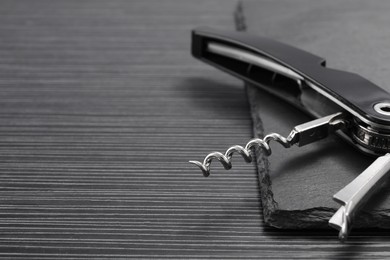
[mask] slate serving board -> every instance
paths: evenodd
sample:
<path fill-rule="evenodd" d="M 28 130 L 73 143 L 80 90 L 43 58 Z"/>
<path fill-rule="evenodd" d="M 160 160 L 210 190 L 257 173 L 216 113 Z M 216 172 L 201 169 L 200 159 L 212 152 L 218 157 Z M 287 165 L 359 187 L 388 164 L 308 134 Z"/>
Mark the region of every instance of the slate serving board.
<path fill-rule="evenodd" d="M 389 46 L 390 38 L 390 19 L 386 10 L 390 12 L 390 4 L 385 1 L 374 1 L 376 4 L 359 1 L 330 1 L 324 2 L 312 1 L 281 1 L 277 3 L 264 2 L 260 4 L 248 3 L 244 11 L 248 32 L 273 38 L 326 58 L 328 67 L 336 68 L 361 74 L 390 92 L 389 78 L 390 52 Z M 281 228 L 328 228 L 328 220 L 340 205 L 332 201 L 332 196 L 364 170 L 374 159 L 359 152 L 335 136 L 301 148 L 285 149 L 277 144 L 272 145 L 273 155 L 268 159 L 259 151 L 258 169 L 266 224 Z M 252 86 L 248 86 L 247 91 L 252 110 L 255 136 L 262 136 L 270 132 L 277 132 L 287 136 L 294 125 L 312 120 L 292 106 Z M 380 192 L 372 198 L 356 219 L 355 227 L 368 227 L 390 228 L 390 197 L 389 186 L 384 184 Z"/>

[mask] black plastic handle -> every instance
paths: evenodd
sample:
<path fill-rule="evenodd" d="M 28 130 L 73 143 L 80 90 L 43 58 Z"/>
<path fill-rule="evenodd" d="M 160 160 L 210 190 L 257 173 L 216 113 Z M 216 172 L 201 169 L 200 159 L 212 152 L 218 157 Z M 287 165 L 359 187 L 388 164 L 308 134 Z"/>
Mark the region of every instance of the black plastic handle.
<path fill-rule="evenodd" d="M 210 52 L 210 44 L 226 46 L 246 52 L 258 55 L 283 66 L 289 69 L 299 75 L 319 93 L 327 99 L 330 99 L 342 108 L 350 112 L 370 125 L 371 123 L 387 128 L 390 124 L 390 114 L 380 113 L 373 108 L 378 103 L 386 103 L 390 104 L 390 94 L 381 88 L 357 74 L 328 68 L 325 67 L 325 59 L 319 57 L 291 46 L 269 39 L 240 32 L 228 32 L 216 30 L 208 28 L 197 28 L 192 33 L 192 52 L 193 56 L 245 80 L 263 85 L 267 85 L 267 81 L 275 81 L 275 74 L 271 71 L 260 68 L 252 68 L 250 64 L 234 59 Z M 301 89 L 292 87 L 295 84 L 290 84 L 289 88 L 283 88 L 283 91 L 287 92 L 292 99 Z M 279 74 L 280 82 L 291 81 L 289 84 L 297 81 Z M 273 84 L 277 87 L 279 84 Z M 278 89 L 277 93 L 281 93 Z"/>

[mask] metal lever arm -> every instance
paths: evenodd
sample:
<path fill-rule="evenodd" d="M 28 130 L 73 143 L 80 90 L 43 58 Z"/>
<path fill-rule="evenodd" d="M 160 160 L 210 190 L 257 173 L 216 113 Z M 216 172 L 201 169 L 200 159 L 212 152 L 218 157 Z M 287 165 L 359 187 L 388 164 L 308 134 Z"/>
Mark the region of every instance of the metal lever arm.
<path fill-rule="evenodd" d="M 347 239 L 351 228 L 353 219 L 357 211 L 362 208 L 371 195 L 376 191 L 383 182 L 383 180 L 390 174 L 390 155 L 389 153 L 378 158 L 364 171 L 350 183 L 333 196 L 334 200 L 343 205 L 333 216 L 329 221 L 329 225 L 339 230 L 339 238 L 343 241 Z"/>

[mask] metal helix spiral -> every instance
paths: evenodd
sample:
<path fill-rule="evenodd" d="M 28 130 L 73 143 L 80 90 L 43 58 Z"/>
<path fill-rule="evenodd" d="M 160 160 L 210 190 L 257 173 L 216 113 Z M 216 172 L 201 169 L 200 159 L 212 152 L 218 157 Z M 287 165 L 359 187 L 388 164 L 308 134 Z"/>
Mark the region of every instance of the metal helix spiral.
<path fill-rule="evenodd" d="M 207 177 L 210 175 L 210 166 L 211 162 L 215 159 L 219 161 L 223 165 L 226 170 L 228 170 L 232 168 L 231 160 L 234 153 L 237 153 L 241 155 L 247 163 L 252 162 L 251 149 L 257 147 L 262 148 L 265 152 L 266 156 L 269 156 L 272 152 L 269 144 L 271 140 L 278 142 L 286 148 L 288 148 L 292 145 L 292 141 L 294 134 L 290 134 L 290 136 L 286 138 L 276 133 L 267 134 L 263 139 L 257 138 L 251 140 L 243 147 L 238 145 L 232 146 L 225 152 L 225 154 L 218 152 L 213 152 L 207 155 L 204 160 L 203 163 L 198 161 L 189 161 L 189 162 L 198 166 L 202 171 L 204 176 Z"/>

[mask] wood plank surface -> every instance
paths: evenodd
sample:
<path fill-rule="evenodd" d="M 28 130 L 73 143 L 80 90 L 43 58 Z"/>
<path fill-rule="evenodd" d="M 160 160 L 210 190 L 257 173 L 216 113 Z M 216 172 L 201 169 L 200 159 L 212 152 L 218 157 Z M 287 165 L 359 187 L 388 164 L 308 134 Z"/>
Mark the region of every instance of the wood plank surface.
<path fill-rule="evenodd" d="M 92 1 L 6 0 L 0 2 L 0 244 L 0 257 L 17 259 L 142 258 L 218 258 L 223 259 L 252 258 L 256 259 L 323 258 L 385 258 L 389 256 L 389 239 L 386 232 L 357 233 L 347 244 L 340 244 L 335 238 L 337 232 L 309 230 L 303 232 L 278 230 L 264 227 L 255 167 L 244 163 L 238 157 L 233 170 L 225 173 L 220 166 L 210 178 L 203 178 L 198 169 L 186 162 L 191 159 L 199 159 L 212 150 L 223 150 L 230 144 L 246 142 L 252 135 L 250 112 L 243 84 L 190 57 L 190 29 L 203 25 L 227 29 L 234 29 L 233 12 L 238 2 L 225 0 L 201 1 L 170 0 L 166 1 Z"/>

